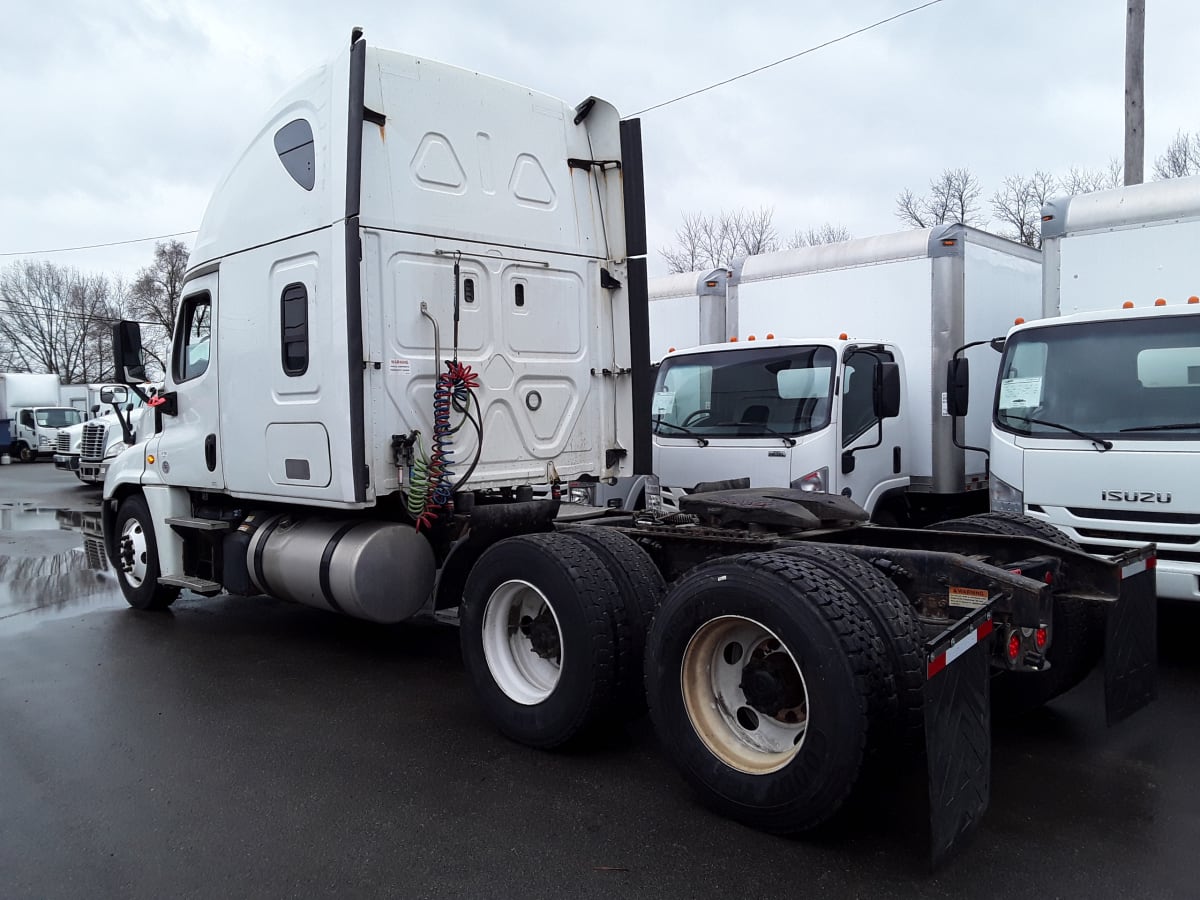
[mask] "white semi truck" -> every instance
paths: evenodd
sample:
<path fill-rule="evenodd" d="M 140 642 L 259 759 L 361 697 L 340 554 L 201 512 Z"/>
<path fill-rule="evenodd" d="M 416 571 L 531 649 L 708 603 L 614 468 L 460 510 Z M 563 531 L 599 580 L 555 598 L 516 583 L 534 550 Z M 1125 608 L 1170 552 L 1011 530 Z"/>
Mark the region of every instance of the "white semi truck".
<path fill-rule="evenodd" d="M 746 257 L 727 270 L 674 275 L 651 281 L 651 345 L 664 351 L 653 398 L 654 471 L 664 485 L 680 488 L 746 478 L 753 487 L 783 486 L 843 494 L 862 506 L 877 523 L 922 524 L 987 510 L 987 416 L 982 414 L 957 423 L 946 410 L 946 364 L 960 346 L 1002 334 L 1017 318 L 1035 318 L 1042 302 L 1039 252 L 962 225 L 945 226 Z M 874 373 L 882 367 L 896 367 L 902 387 L 899 406 L 881 418 L 873 406 Z M 976 363 L 976 408 L 987 407 L 999 357 L 982 345 L 967 353 Z"/>
<path fill-rule="evenodd" d="M 1200 345 L 1200 274 L 1194 258 L 1200 242 L 1200 176 L 1127 187 L 1051 201 L 1043 208 L 1044 318 L 1012 329 L 1005 344 L 991 433 L 992 509 L 1026 514 L 1055 526 L 1093 553 L 1108 553 L 1152 541 L 1158 545 L 1158 592 L 1164 598 L 1200 601 Z"/>
<path fill-rule="evenodd" d="M 181 592 L 265 594 L 381 623 L 457 608 L 465 667 L 485 714 L 513 740 L 545 749 L 575 740 L 648 707 L 667 754 L 707 801 L 730 816 L 775 832 L 807 831 L 834 816 L 870 765 L 926 747 L 934 857 L 943 858 L 970 832 L 988 803 L 991 674 L 1024 695 L 1058 693 L 1083 676 L 1106 647 L 1107 712 L 1116 721 L 1154 696 L 1154 646 L 1138 640 L 1154 623 L 1153 553 L 1146 547 L 1101 560 L 1064 545 L 1043 525 L 1023 517 L 974 516 L 932 532 L 863 526 L 864 511 L 842 496 L 786 490 L 694 493 L 670 516 L 619 512 L 563 521 L 557 499 L 533 499 L 533 483 L 649 473 L 651 388 L 640 125 L 594 97 L 576 105 L 468 71 L 370 46 L 356 30 L 344 53 L 304 78 L 276 106 L 211 199 L 186 276 L 163 392 L 152 400 L 156 427 L 109 465 L 101 508 L 106 549 L 131 606 L 165 609 Z M 114 331 L 114 359 L 127 384 L 143 379 L 138 326 L 122 322 Z M 881 366 L 874 382 L 882 406 L 894 404 L 900 383 Z M 1105 637 L 1060 610 L 1095 610 Z"/>
<path fill-rule="evenodd" d="M 0 375 L 0 449 L 23 462 L 32 462 L 41 457 L 52 456 L 56 448 L 59 430 L 79 423 L 83 420 L 82 411 L 60 403 L 60 384 L 58 376 L 53 374 L 5 373 Z"/>
<path fill-rule="evenodd" d="M 148 384 L 140 385 L 140 391 L 132 392 L 126 386 L 117 384 L 88 384 L 89 416 L 88 421 L 59 430 L 53 459 L 56 467 L 75 474 L 83 484 L 102 485 L 109 463 L 133 441 L 144 420 L 148 421 L 149 408 L 145 407 L 142 398 L 152 386 Z"/>

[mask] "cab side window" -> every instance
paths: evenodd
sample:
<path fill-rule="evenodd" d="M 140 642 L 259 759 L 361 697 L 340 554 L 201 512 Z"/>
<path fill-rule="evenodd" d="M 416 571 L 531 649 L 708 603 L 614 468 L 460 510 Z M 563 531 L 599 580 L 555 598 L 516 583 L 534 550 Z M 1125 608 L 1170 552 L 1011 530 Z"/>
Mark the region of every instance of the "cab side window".
<path fill-rule="evenodd" d="M 178 383 L 196 378 L 206 371 L 209 363 L 212 313 L 210 295 L 206 292 L 186 298 L 183 302 L 173 345 L 173 379 Z"/>

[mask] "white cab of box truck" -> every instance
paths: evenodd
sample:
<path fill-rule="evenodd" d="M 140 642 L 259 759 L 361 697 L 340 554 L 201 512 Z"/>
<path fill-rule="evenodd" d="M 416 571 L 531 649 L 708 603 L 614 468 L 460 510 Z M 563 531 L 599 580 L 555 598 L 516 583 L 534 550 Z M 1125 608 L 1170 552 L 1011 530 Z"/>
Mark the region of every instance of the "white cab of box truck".
<path fill-rule="evenodd" d="M 1043 209 L 1044 313 L 1048 318 L 1014 328 L 1007 337 L 997 391 L 991 440 L 992 509 L 1022 512 L 1052 524 L 1095 553 L 1109 553 L 1151 541 L 1158 544 L 1158 596 L 1200 601 L 1200 351 L 1200 274 L 1195 259 L 1200 240 L 1200 178 L 1193 176 L 1050 201 Z"/>
<path fill-rule="evenodd" d="M 945 407 L 946 363 L 958 347 L 1003 333 L 1017 317 L 1033 317 L 1040 307 L 1040 256 L 1036 251 L 958 224 L 747 257 L 726 271 L 688 273 L 651 281 L 651 346 L 664 351 L 653 398 L 654 470 L 664 485 L 681 488 L 748 477 L 751 486 L 791 487 L 847 495 L 881 523 L 917 523 L 986 510 L 988 419 L 983 413 L 956 425 Z M 988 409 L 998 354 L 983 345 L 967 351 L 977 369 L 976 409 Z M 880 416 L 881 380 L 889 368 L 899 369 L 903 386 L 897 409 Z M 741 336 L 734 342 L 687 346 L 719 328 Z"/>
<path fill-rule="evenodd" d="M 83 412 L 73 407 L 61 405 L 59 377 L 53 374 L 0 373 L 0 428 L 6 428 L 7 435 L 0 433 L 0 443 L 5 451 L 23 462 L 31 462 L 54 454 L 60 429 L 80 423 L 83 419 Z"/>

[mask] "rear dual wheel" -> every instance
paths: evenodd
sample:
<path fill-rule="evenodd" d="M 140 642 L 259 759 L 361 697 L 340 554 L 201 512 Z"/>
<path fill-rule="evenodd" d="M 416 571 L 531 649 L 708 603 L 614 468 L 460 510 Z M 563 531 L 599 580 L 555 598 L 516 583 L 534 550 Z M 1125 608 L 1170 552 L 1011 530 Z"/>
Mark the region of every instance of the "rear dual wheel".
<path fill-rule="evenodd" d="M 646 680 L 650 712 L 659 738 L 680 770 L 711 806 L 728 816 L 769 832 L 790 833 L 815 828 L 835 815 L 856 785 L 867 749 L 872 712 L 895 703 L 894 684 L 878 676 L 888 669 L 887 656 L 876 625 L 858 611 L 858 603 L 841 580 L 804 558 L 776 553 L 755 553 L 722 559 L 698 566 L 670 591 L 655 619 L 647 645 Z"/>

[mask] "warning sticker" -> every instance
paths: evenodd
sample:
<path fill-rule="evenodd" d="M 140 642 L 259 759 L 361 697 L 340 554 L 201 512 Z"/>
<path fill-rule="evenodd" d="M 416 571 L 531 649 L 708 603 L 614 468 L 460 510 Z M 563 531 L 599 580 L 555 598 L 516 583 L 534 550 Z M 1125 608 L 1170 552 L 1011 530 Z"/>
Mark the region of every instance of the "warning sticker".
<path fill-rule="evenodd" d="M 989 599 L 989 592 L 985 590 L 951 586 L 949 590 L 949 606 L 954 607 L 977 609 L 985 605 Z"/>
<path fill-rule="evenodd" d="M 389 371 L 401 373 L 410 373 L 411 369 L 410 360 L 402 358 L 391 358 L 389 361 Z"/>

